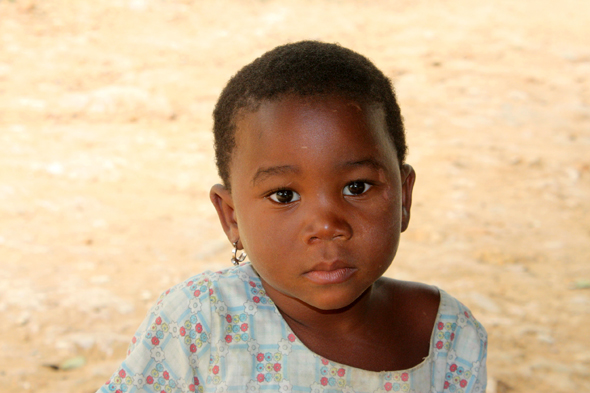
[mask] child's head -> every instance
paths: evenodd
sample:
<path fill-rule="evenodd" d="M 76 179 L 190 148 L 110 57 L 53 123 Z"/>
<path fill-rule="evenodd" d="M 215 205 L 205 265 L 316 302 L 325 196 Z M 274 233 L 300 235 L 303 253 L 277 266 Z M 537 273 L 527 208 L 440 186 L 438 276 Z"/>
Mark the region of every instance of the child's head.
<path fill-rule="evenodd" d="M 380 104 L 384 110 L 387 130 L 395 147 L 399 164 L 404 162 L 407 149 L 402 118 L 390 80 L 364 56 L 338 45 L 311 41 L 304 41 L 280 46 L 268 52 L 240 70 L 228 83 L 220 95 L 214 111 L 214 127 L 216 162 L 219 174 L 226 188 L 231 189 L 229 178 L 232 154 L 236 146 L 235 141 L 236 120 L 244 112 L 255 111 L 261 102 L 277 100 L 287 95 L 293 94 L 303 97 L 326 95 L 338 95 L 360 103 L 373 104 Z"/>
<path fill-rule="evenodd" d="M 408 225 L 414 174 L 410 166 L 403 163 L 406 149 L 402 120 L 389 80 L 365 58 L 340 46 L 313 42 L 302 42 L 277 48 L 245 67 L 231 80 L 221 96 L 215 111 L 216 148 L 219 170 L 225 184 L 212 187 L 211 197 L 225 232 L 231 242 L 246 250 L 268 293 L 281 309 L 303 303 L 324 311 L 345 308 L 359 298 L 388 268 L 397 250 L 400 234 Z"/>

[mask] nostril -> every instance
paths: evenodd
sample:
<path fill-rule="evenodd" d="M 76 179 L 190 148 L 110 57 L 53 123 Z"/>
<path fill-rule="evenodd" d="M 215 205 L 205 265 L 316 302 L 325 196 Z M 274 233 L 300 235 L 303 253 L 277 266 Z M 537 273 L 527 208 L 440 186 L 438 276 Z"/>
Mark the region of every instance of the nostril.
<path fill-rule="evenodd" d="M 317 243 L 321 241 L 334 241 L 336 240 L 343 241 L 349 238 L 352 234 L 352 229 L 347 221 L 337 213 L 332 212 L 325 210 L 315 211 L 309 215 L 309 221 L 303 231 L 304 239 L 308 244 Z"/>

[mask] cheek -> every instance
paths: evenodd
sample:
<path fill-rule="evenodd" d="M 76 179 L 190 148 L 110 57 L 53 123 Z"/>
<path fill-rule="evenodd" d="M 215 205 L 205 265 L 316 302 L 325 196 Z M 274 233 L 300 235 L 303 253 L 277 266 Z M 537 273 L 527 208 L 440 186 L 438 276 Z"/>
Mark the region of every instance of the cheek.
<path fill-rule="evenodd" d="M 372 209 L 370 214 L 364 219 L 365 232 L 370 239 L 373 249 L 377 251 L 389 254 L 396 251 L 401 229 L 401 202 L 395 193 L 390 192 L 386 189 L 381 196 L 380 204 L 379 208 Z"/>
<path fill-rule="evenodd" d="M 284 254 L 293 240 L 293 235 L 290 230 L 291 226 L 285 223 L 278 224 L 276 219 L 267 213 L 259 213 L 254 209 L 250 209 L 246 214 L 238 216 L 238 223 L 240 238 L 248 255 L 250 260 L 255 264 L 260 263 L 276 263 L 277 258 L 284 257 Z"/>

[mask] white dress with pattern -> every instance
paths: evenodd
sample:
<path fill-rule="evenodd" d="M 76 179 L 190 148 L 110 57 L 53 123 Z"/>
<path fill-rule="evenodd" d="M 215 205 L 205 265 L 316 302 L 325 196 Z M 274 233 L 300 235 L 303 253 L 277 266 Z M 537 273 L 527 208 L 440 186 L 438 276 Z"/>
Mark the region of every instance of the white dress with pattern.
<path fill-rule="evenodd" d="M 250 263 L 217 272 L 205 272 L 175 286 L 161 295 L 132 339 L 127 358 L 99 392 L 311 392 L 340 393 L 409 392 L 424 393 L 441 392 L 464 393 L 485 391 L 487 340 L 485 329 L 459 301 L 442 291 L 438 315 L 433 331 L 429 356 L 419 365 L 407 370 L 375 372 L 359 369 L 325 359 L 309 350 L 294 334 L 262 287 L 260 280 Z"/>

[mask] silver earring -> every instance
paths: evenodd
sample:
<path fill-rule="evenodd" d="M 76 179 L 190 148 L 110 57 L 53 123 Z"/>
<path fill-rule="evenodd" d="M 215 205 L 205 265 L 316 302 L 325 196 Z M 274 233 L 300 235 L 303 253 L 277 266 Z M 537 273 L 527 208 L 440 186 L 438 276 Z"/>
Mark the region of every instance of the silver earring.
<path fill-rule="evenodd" d="M 237 254 L 238 250 L 237 251 L 237 246 L 238 242 L 237 241 L 233 243 L 233 248 L 232 252 L 233 254 L 231 260 L 232 263 L 236 266 L 237 266 L 242 262 L 245 260 L 246 256 L 247 256 L 245 252 L 242 252 L 240 256 L 238 258 Z"/>

